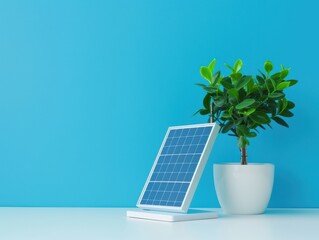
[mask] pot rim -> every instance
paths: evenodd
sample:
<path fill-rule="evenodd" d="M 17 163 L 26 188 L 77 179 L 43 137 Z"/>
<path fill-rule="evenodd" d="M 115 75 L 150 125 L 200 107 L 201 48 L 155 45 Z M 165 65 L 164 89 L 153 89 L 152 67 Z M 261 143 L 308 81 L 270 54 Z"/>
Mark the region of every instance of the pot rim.
<path fill-rule="evenodd" d="M 246 165 L 242 165 L 239 163 L 214 163 L 213 165 L 229 166 L 245 166 L 243 167 L 248 166 L 258 166 L 269 165 L 274 166 L 274 164 L 272 163 L 249 163 Z"/>

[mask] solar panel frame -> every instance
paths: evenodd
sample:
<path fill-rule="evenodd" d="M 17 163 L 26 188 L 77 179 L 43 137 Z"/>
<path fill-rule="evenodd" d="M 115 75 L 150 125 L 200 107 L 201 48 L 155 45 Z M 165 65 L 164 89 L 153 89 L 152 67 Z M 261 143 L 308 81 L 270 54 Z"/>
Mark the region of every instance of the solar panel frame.
<path fill-rule="evenodd" d="M 220 128 L 216 123 L 209 123 L 205 124 L 198 124 L 188 125 L 169 127 L 164 138 L 156 158 L 146 181 L 136 206 L 143 209 L 157 210 L 177 212 L 187 212 L 196 189 L 205 166 Z M 199 159 L 188 188 L 182 202 L 181 206 L 167 206 L 146 204 L 142 204 L 141 202 L 143 198 L 144 194 L 151 179 L 159 159 L 162 154 L 162 151 L 166 143 L 168 137 L 171 131 L 176 129 L 195 128 L 199 128 L 202 127 L 212 127 L 206 142 Z"/>

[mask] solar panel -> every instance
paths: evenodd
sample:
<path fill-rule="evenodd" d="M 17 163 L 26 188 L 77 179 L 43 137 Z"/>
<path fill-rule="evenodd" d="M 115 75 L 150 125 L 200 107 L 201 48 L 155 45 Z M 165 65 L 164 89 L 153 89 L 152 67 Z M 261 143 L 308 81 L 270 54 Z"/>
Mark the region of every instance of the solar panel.
<path fill-rule="evenodd" d="M 207 124 L 202 124 L 170 127 L 167 132 L 149 175 L 137 204 L 138 208 L 183 212 L 187 212 L 194 193 L 206 163 L 214 142 L 219 129 L 218 125 L 211 123 Z"/>

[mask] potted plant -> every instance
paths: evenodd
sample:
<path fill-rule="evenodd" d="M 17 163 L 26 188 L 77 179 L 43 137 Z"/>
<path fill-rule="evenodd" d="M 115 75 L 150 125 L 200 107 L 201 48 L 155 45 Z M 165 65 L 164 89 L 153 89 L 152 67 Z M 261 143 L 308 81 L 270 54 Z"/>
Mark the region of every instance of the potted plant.
<path fill-rule="evenodd" d="M 209 115 L 211 121 L 219 124 L 221 128 L 220 132 L 237 138 L 241 156 L 239 164 L 214 164 L 214 182 L 219 202 L 222 208 L 226 213 L 237 214 L 258 214 L 264 212 L 268 204 L 272 190 L 274 174 L 274 164 L 248 164 L 248 160 L 247 147 L 250 143 L 249 139 L 254 138 L 258 135 L 259 131 L 271 127 L 270 123 L 275 122 L 284 127 L 289 127 L 283 117 L 293 117 L 292 109 L 296 105 L 291 101 L 287 100 L 285 90 L 296 84 L 298 80 L 286 80 L 290 70 L 281 65 L 281 71 L 273 73 L 273 65 L 270 61 L 266 61 L 264 65 L 265 72 L 259 71 L 258 75 L 246 75 L 241 72 L 243 64 L 242 60 L 237 60 L 233 67 L 225 64 L 232 72 L 227 76 L 222 76 L 221 71 L 214 71 L 216 62 L 215 58 L 208 66 L 202 66 L 200 69 L 200 75 L 209 83 L 205 84 L 197 84 L 205 90 L 206 94 L 203 100 L 203 108 L 198 111 L 201 115 Z"/>

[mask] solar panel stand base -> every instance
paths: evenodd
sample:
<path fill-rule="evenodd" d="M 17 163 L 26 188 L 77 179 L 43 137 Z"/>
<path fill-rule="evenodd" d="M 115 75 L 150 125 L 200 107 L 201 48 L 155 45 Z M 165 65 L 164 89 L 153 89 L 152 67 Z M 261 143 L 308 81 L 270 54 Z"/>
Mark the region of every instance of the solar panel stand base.
<path fill-rule="evenodd" d="M 186 213 L 164 212 L 155 211 L 147 210 L 137 209 L 135 210 L 128 210 L 127 213 L 127 217 L 134 218 L 152 220 L 170 222 L 186 221 L 195 220 L 209 219 L 213 219 L 218 217 L 218 213 L 216 212 L 211 211 L 195 210 L 191 209 Z"/>

